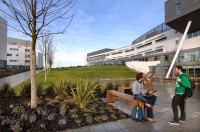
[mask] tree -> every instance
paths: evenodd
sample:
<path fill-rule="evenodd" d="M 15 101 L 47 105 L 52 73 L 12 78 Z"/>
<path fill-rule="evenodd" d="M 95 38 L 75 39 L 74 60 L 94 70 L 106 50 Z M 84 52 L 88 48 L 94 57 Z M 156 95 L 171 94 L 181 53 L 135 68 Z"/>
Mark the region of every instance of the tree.
<path fill-rule="evenodd" d="M 49 40 L 48 47 L 47 57 L 47 61 L 49 65 L 49 73 L 51 69 L 54 61 L 54 57 L 56 56 L 54 56 L 56 52 L 56 46 L 54 42 L 53 44 L 54 40 L 53 42 L 53 38 L 52 36 Z"/>
<path fill-rule="evenodd" d="M 45 62 L 45 83 L 47 79 L 48 70 L 50 73 L 50 70 L 53 64 L 54 55 L 56 51 L 56 46 L 53 42 L 53 37 L 52 35 L 48 35 L 45 33 L 41 38 L 40 51 L 43 53 Z M 47 67 L 47 62 L 49 65 L 48 69 Z"/>
<path fill-rule="evenodd" d="M 62 20 L 63 21 L 66 20 L 67 22 L 66 26 L 61 30 L 52 32 L 47 35 L 59 34 L 64 33 L 67 28 L 73 19 L 75 12 L 70 15 L 69 15 L 71 10 L 74 6 L 76 1 L 74 0 L 14 0 L 0 0 L 1 6 L 3 5 L 9 9 L 9 12 L 0 8 L 0 11 L 4 13 L 7 18 L 10 19 L 20 26 L 16 26 L 8 25 L 9 26 L 17 31 L 21 32 L 30 37 L 31 37 L 32 41 L 31 50 L 31 60 L 30 64 L 31 68 L 31 107 L 32 109 L 37 107 L 37 99 L 36 78 L 36 54 L 35 50 L 37 39 L 43 36 L 43 34 L 40 34 L 41 30 L 46 28 L 50 26 L 52 27 L 53 22 L 59 21 L 60 24 Z"/>

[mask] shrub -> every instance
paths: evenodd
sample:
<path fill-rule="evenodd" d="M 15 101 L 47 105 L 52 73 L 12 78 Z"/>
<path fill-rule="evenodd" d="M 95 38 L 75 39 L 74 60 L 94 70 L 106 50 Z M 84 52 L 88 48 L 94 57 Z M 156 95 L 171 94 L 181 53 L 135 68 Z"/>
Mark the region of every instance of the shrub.
<path fill-rule="evenodd" d="M 38 83 L 36 87 L 37 87 L 37 95 L 44 95 L 45 94 L 43 90 L 42 83 L 40 83 L 42 82 Z"/>
<path fill-rule="evenodd" d="M 78 82 L 76 86 L 76 88 L 72 88 L 71 86 L 71 91 L 72 97 L 76 102 L 79 106 L 81 108 L 85 109 L 86 106 L 95 99 L 96 90 L 99 85 L 99 82 L 98 84 L 94 81 L 90 81 L 87 79 L 88 80 Z"/>
<path fill-rule="evenodd" d="M 44 94 L 47 95 L 55 95 L 53 85 L 48 86 L 44 91 Z"/>
<path fill-rule="evenodd" d="M 113 83 L 109 82 L 107 84 L 105 83 L 101 83 L 99 88 L 98 91 L 99 97 L 106 97 L 106 94 L 107 90 L 111 90 L 115 89 L 115 85 L 114 87 Z"/>
<path fill-rule="evenodd" d="M 64 79 L 60 81 L 56 81 L 54 85 L 52 85 L 54 92 L 54 96 L 66 96 L 67 95 L 66 88 L 66 84 L 67 84 L 65 79 Z"/>
<path fill-rule="evenodd" d="M 31 83 L 29 82 L 25 83 L 23 83 L 21 87 L 21 96 L 24 96 L 29 97 L 31 94 Z"/>
<path fill-rule="evenodd" d="M 0 98 L 4 99 L 5 98 L 11 98 L 15 96 L 14 88 L 13 90 L 11 87 L 11 86 L 10 82 L 4 82 L 2 86 L 0 88 Z"/>

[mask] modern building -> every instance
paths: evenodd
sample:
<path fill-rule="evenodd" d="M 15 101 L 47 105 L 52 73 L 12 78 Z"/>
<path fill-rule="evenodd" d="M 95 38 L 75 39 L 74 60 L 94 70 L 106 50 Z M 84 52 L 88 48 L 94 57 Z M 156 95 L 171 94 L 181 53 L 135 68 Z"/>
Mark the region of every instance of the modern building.
<path fill-rule="evenodd" d="M 164 78 L 168 70 L 176 52 L 182 38 L 187 25 L 189 21 L 193 21 L 189 29 L 180 51 L 176 60 L 175 65 L 181 65 L 190 76 L 192 78 L 200 78 L 200 21 L 200 0 L 167 0 L 165 3 L 165 22 L 159 25 L 145 33 L 133 41 L 131 45 L 124 47 L 108 51 L 97 52 L 87 53 L 87 65 L 96 65 L 119 64 L 124 64 L 133 69 L 144 72 L 150 71 L 154 72 L 156 77 L 160 77 Z M 174 75 L 173 70 L 170 74 L 171 78 Z"/>
<path fill-rule="evenodd" d="M 149 69 L 144 68 L 143 71 L 151 71 L 155 72 L 156 76 L 162 76 L 166 75 L 167 70 L 168 70 L 182 36 L 182 33 L 175 30 L 162 23 L 139 37 L 133 41 L 131 45 L 124 47 L 103 52 L 104 50 L 101 50 L 102 52 L 95 52 L 87 54 L 87 65 L 96 65 L 119 64 L 129 64 L 129 67 L 133 67 L 133 69 L 142 69 L 144 66 L 144 64 L 138 64 L 138 62 L 155 62 L 149 65 L 145 64 L 146 67 L 148 65 Z M 196 76 L 200 77 L 200 31 L 196 31 L 198 32 L 193 32 L 187 35 L 187 38 L 184 43 L 175 64 L 178 65 L 182 65 L 187 71 L 191 76 Z"/>
<path fill-rule="evenodd" d="M 31 44 L 32 42 L 27 40 L 23 40 L 14 38 L 9 38 L 8 36 L 7 41 L 7 69 L 13 69 L 26 70 L 30 70 L 30 61 L 31 57 L 30 53 L 31 49 Z M 41 53 L 37 52 L 36 53 L 36 68 L 39 69 L 43 68 L 43 58 Z"/>
<path fill-rule="evenodd" d="M 189 29 L 189 32 L 187 33 L 191 33 L 200 30 L 200 0 L 167 0 L 165 3 L 165 22 L 167 25 L 180 32 L 183 33 L 187 25 L 188 21 L 192 21 L 192 23 Z"/>
<path fill-rule="evenodd" d="M 6 69 L 7 65 L 7 54 L 6 56 L 7 52 L 7 21 L 1 17 L 0 18 L 0 69 Z"/>

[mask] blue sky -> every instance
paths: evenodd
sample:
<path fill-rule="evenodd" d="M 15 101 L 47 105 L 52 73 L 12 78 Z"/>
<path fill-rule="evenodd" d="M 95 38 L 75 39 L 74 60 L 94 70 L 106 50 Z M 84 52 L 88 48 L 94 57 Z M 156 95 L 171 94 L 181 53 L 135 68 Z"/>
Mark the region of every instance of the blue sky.
<path fill-rule="evenodd" d="M 105 48 L 109 48 L 113 49 L 122 47 L 130 45 L 132 41 L 149 30 L 160 24 L 164 21 L 164 4 L 165 0 L 77 0 L 73 11 L 77 11 L 73 20 L 71 24 L 68 28 L 65 34 L 58 35 L 54 38 L 57 44 L 57 52 L 55 56 L 55 60 L 54 67 L 60 66 L 83 65 L 84 63 L 84 59 L 87 55 L 87 53 L 91 52 Z M 20 38 L 19 34 L 15 33 L 9 31 L 7 36 Z M 61 28 L 63 23 L 55 23 L 55 28 Z"/>

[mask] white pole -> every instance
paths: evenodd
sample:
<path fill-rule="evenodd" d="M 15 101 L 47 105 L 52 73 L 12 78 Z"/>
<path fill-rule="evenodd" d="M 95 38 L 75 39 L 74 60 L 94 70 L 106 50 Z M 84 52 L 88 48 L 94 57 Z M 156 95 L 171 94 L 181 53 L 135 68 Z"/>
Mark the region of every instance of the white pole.
<path fill-rule="evenodd" d="M 186 27 L 185 31 L 182 38 L 177 50 L 172 62 L 169 69 L 167 74 L 166 77 L 167 78 L 168 78 L 171 71 L 174 65 L 176 59 L 179 53 L 181 48 L 186 36 L 191 25 L 192 21 L 188 21 L 188 23 Z"/>

